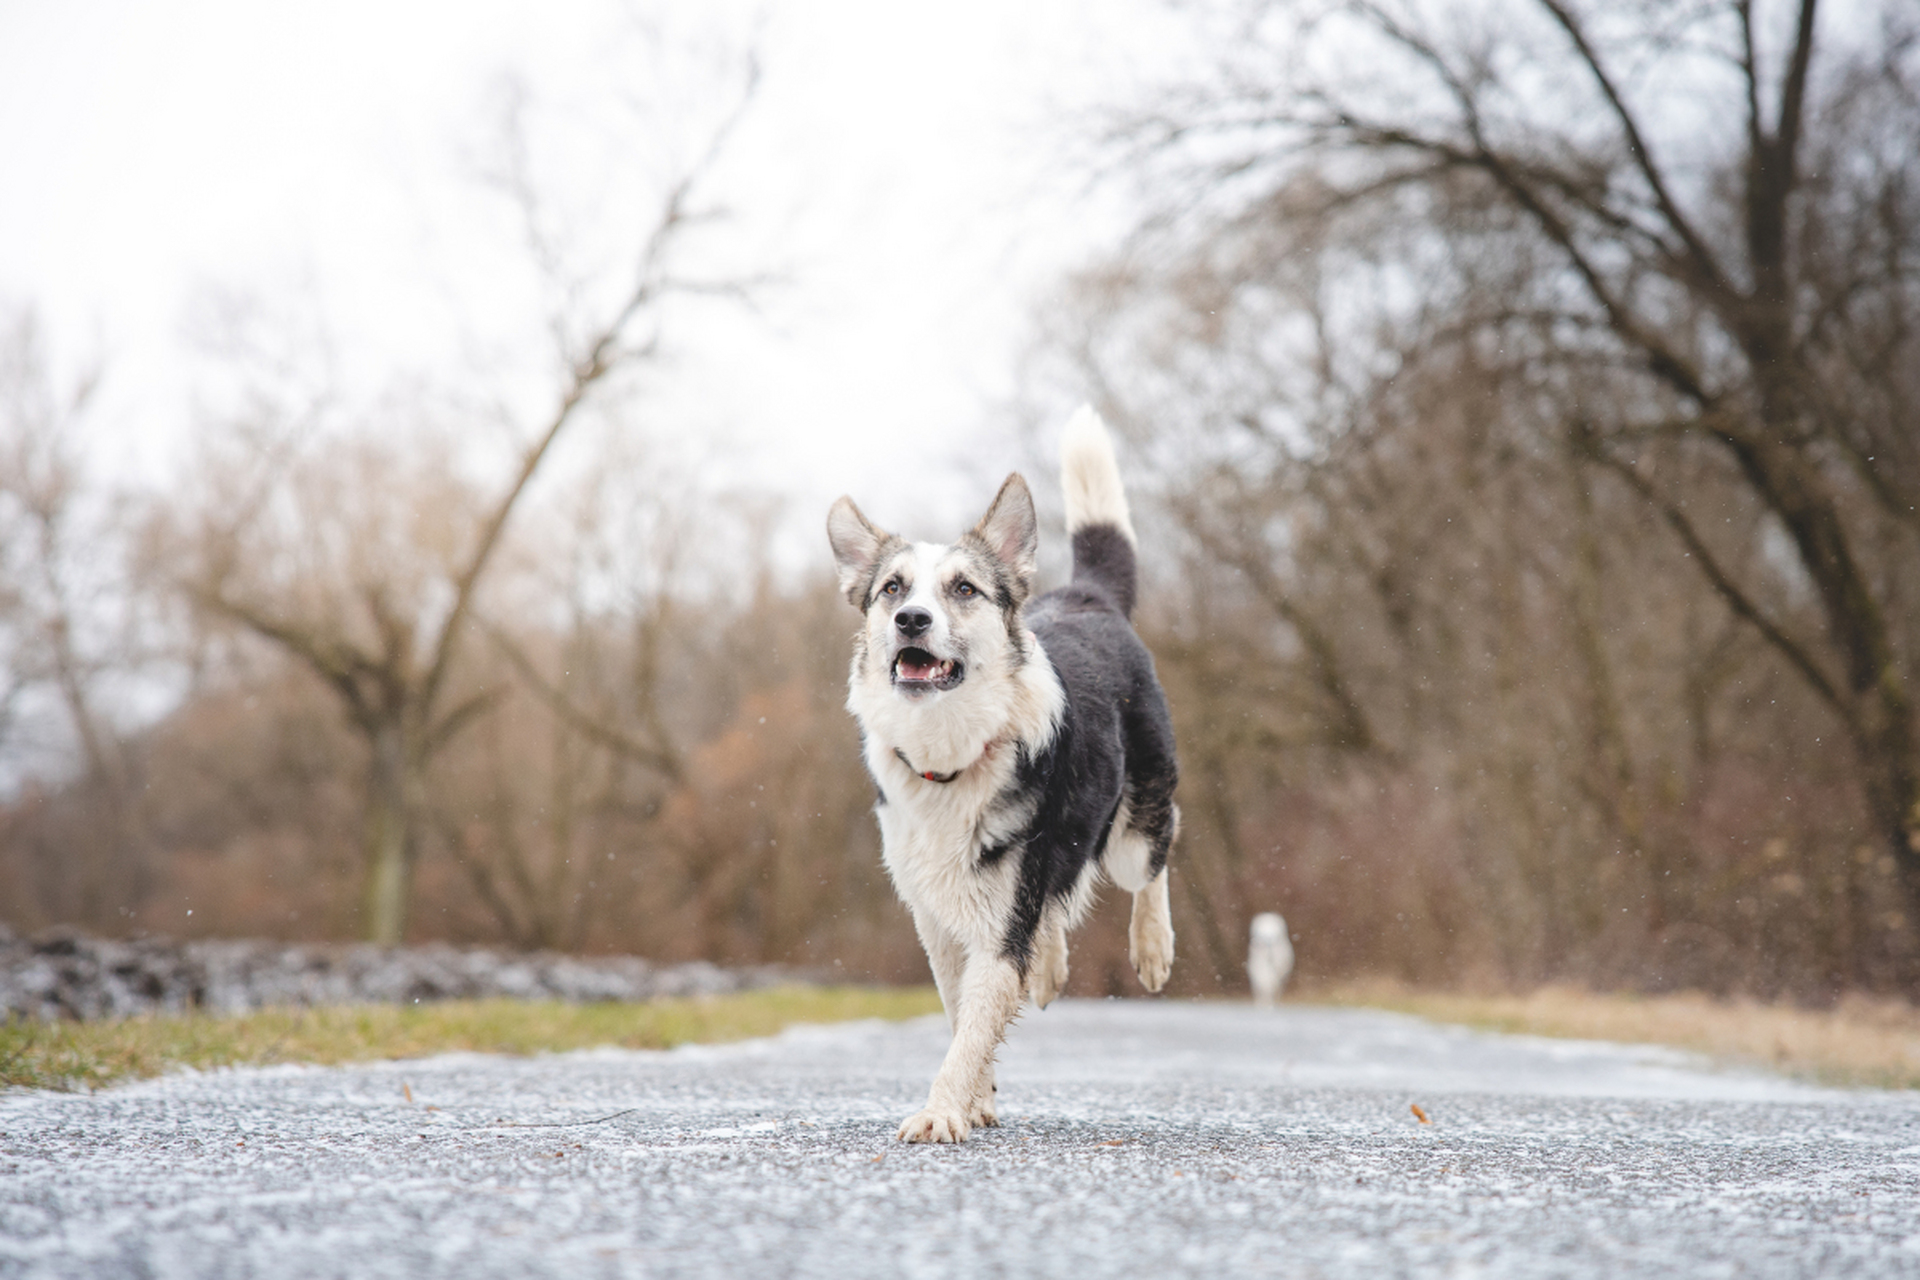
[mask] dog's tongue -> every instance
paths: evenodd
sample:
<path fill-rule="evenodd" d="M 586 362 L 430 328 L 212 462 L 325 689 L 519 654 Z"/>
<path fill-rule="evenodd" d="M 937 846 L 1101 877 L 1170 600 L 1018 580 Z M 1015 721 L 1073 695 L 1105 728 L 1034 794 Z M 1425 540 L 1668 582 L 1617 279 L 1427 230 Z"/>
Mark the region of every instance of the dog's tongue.
<path fill-rule="evenodd" d="M 932 680 L 938 672 L 938 664 L 932 661 L 921 663 L 903 657 L 898 664 L 901 677 L 911 680 Z"/>

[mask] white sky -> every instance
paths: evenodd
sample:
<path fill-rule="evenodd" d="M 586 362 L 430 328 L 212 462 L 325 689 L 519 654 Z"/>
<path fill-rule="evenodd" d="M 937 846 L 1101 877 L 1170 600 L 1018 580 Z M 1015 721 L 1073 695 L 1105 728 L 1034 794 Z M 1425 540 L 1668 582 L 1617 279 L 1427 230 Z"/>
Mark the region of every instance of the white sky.
<path fill-rule="evenodd" d="M 211 287 L 318 314 L 362 387 L 416 374 L 451 381 L 480 353 L 539 336 L 507 207 L 473 177 L 502 73 L 523 75 L 536 104 L 598 120 L 621 85 L 612 60 L 633 20 L 617 2 L 517 5 L 491 0 L 284 5 L 245 0 L 178 0 L 162 5 L 102 0 L 0 0 L 0 301 L 36 305 L 63 364 L 104 355 L 110 380 L 100 416 L 118 472 L 153 477 L 178 464 L 209 364 L 188 335 Z M 674 432 L 726 432 L 729 481 L 784 490 L 810 521 L 839 491 L 852 490 L 877 518 L 916 527 L 915 517 L 985 500 L 987 477 L 1011 466 L 1001 415 L 1035 298 L 1113 239 L 1124 220 L 1112 194 L 1092 202 L 1068 158 L 1083 105 L 1126 101 L 1144 85 L 1176 74 L 1181 24 L 1152 0 L 982 0 L 956 7 L 853 0 L 777 0 L 760 10 L 763 91 L 725 174 L 748 252 L 789 275 L 758 318 L 740 312 L 687 329 L 662 410 Z M 559 209 L 588 209 L 604 188 L 589 147 L 546 157 Z M 716 6 L 687 0 L 663 9 L 671 23 L 708 21 Z M 932 490 L 901 491 L 901 465 L 923 473 Z"/>

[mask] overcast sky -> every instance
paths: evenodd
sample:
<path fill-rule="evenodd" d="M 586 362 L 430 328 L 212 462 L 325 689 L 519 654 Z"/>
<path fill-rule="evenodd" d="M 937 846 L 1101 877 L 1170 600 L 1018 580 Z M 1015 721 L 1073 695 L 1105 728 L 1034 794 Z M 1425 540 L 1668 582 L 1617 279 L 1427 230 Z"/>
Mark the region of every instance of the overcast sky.
<path fill-rule="evenodd" d="M 110 380 L 99 418 L 117 469 L 154 476 L 177 464 L 209 362 L 192 339 L 209 295 L 236 293 L 311 312 L 339 345 L 350 377 L 368 388 L 398 377 L 456 378 L 477 349 L 538 334 L 528 294 L 503 283 L 524 265 L 505 204 L 477 181 L 504 75 L 523 77 L 533 101 L 558 116 L 607 114 L 632 71 L 633 8 L 609 1 L 533 7 L 486 0 L 269 6 L 250 1 L 0 3 L 0 300 L 37 306 L 62 363 L 104 355 Z M 1124 101 L 1178 69 L 1181 24 L 1151 0 L 980 0 L 963 7 L 799 0 L 756 7 L 757 18 L 712 19 L 716 6 L 689 0 L 663 9 L 676 31 L 758 30 L 763 87 L 725 173 L 726 198 L 741 213 L 739 250 L 787 274 L 758 315 L 713 313 L 688 331 L 663 404 L 675 431 L 726 434 L 737 483 L 780 487 L 804 510 L 847 490 L 871 493 L 876 517 L 899 520 L 967 498 L 978 477 L 1004 469 L 1003 413 L 1033 305 L 1059 277 L 1112 242 L 1124 222 L 1124 201 L 1111 192 L 1090 198 L 1071 154 L 1086 106 Z M 540 156 L 560 213 L 591 208 L 601 182 L 591 148 Z M 903 464 L 929 472 L 933 506 L 885 483 Z"/>

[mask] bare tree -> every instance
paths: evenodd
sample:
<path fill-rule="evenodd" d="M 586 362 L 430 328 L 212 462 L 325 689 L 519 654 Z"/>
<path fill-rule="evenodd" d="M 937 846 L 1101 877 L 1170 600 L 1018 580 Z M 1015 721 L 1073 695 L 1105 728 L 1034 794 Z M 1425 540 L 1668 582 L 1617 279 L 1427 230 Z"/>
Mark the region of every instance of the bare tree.
<path fill-rule="evenodd" d="M 139 762 L 126 737 L 130 679 L 152 679 L 162 638 L 156 619 L 145 615 L 127 576 L 127 532 L 107 491 L 90 473 L 85 450 L 100 369 L 91 365 L 62 390 L 33 311 L 24 309 L 0 316 L 0 757 L 8 760 L 9 783 L 64 781 L 80 800 L 70 811 L 63 858 L 33 869 L 33 911 L 103 926 L 138 899 L 145 873 L 138 831 Z"/>
<path fill-rule="evenodd" d="M 1533 0 L 1486 6 L 1367 3 L 1247 5 L 1219 73 L 1122 133 L 1158 173 L 1177 164 L 1189 197 L 1154 227 L 1220 278 L 1252 263 L 1256 279 L 1309 277 L 1321 309 L 1276 307 L 1263 335 L 1267 385 L 1242 383 L 1240 399 L 1203 396 L 1206 415 L 1277 442 L 1296 459 L 1351 446 L 1358 404 L 1421 358 L 1470 351 L 1486 376 L 1524 388 L 1544 434 L 1624 487 L 1663 523 L 1708 592 L 1770 649 L 1837 723 L 1853 751 L 1873 830 L 1906 879 L 1909 923 L 1920 921 L 1920 737 L 1913 601 L 1920 579 L 1920 159 L 1920 27 L 1897 5 L 1827 19 L 1811 1 L 1625 7 Z M 1553 520 L 1575 522 L 1593 493 L 1582 480 Z M 1589 660 L 1598 722 L 1606 723 L 1607 673 Z M 1627 775 L 1618 742 L 1600 747 L 1617 779 Z M 1305 386 L 1274 388 L 1290 371 Z"/>
<path fill-rule="evenodd" d="M 30 311 L 5 317 L 0 339 L 0 396 L 4 396 L 4 419 L 0 421 L 0 520 L 6 523 L 5 605 L 10 624 L 5 693 L 0 701 L 0 726 L 25 686 L 40 682 L 56 691 L 79 746 L 85 770 L 104 779 L 117 779 L 123 770 L 118 741 L 95 703 L 94 682 L 105 656 L 85 651 L 76 632 L 84 625 L 86 582 L 77 580 L 98 567 L 84 562 L 86 549 L 75 546 L 86 485 L 77 430 L 98 385 L 98 371 L 86 372 L 68 394 L 56 391 L 37 323 Z"/>
<path fill-rule="evenodd" d="M 664 481 L 658 458 L 603 462 L 592 481 L 572 492 L 559 538 L 544 546 L 543 588 L 564 591 L 565 627 L 554 633 L 491 617 L 479 621 L 502 672 L 521 695 L 486 727 L 484 750 L 465 764 L 461 781 L 445 786 L 435 814 L 446 842 L 477 895 L 508 937 L 524 948 L 573 948 L 586 936 L 611 864 L 653 835 L 667 792 L 684 777 L 683 750 L 669 718 L 668 664 L 675 662 L 683 537 L 681 526 L 693 517 L 687 487 Z"/>
<path fill-rule="evenodd" d="M 599 394 L 659 350 L 662 304 L 679 294 L 738 292 L 740 281 L 691 277 L 680 268 L 688 233 L 718 216 L 704 188 L 753 92 L 755 75 L 749 62 L 740 99 L 647 217 L 625 291 L 598 315 L 581 315 L 583 290 L 565 290 L 566 312 L 551 319 L 562 372 L 543 418 L 520 433 L 521 442 L 491 490 L 459 483 L 444 459 L 414 474 L 430 493 L 418 498 L 383 473 L 400 460 L 390 445 L 363 432 L 355 445 L 322 447 L 307 461 L 298 460 L 297 414 L 282 414 L 272 429 L 252 432 L 251 475 L 204 505 L 197 527 L 165 544 L 164 566 L 203 612 L 234 623 L 295 657 L 330 687 L 367 749 L 365 934 L 378 944 L 397 944 L 406 930 L 409 885 L 427 823 L 430 764 L 451 740 L 498 700 L 498 685 L 463 686 L 460 674 L 483 582 L 499 555 L 508 524 L 561 438 Z M 546 243 L 523 164 L 509 163 L 506 180 L 523 209 L 542 269 Z M 392 535 L 371 537 L 342 516 L 347 507 Z"/>

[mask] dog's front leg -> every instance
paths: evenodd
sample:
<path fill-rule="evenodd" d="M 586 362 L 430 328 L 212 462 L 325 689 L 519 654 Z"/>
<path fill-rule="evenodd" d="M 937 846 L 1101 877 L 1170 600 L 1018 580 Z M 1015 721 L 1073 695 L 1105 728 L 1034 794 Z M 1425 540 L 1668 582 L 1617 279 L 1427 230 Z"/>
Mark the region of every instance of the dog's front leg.
<path fill-rule="evenodd" d="M 965 949 L 960 941 L 942 928 L 932 919 L 915 911 L 913 918 L 935 982 L 951 1032 L 956 1029 L 965 969 Z"/>
<path fill-rule="evenodd" d="M 1016 966 L 1006 957 L 973 955 L 966 959 L 958 1011 L 950 1010 L 953 1035 L 949 1050 L 931 1089 L 926 1107 L 902 1123 L 898 1137 L 909 1142 L 963 1142 L 979 1116 L 992 1114 L 993 1058 L 1020 1004 L 1024 984 Z"/>
<path fill-rule="evenodd" d="M 966 953 L 963 944 L 930 918 L 916 912 L 914 919 L 940 995 L 951 1035 L 957 1035 L 966 963 Z M 993 1068 L 991 1062 L 964 1116 L 970 1128 L 996 1127 L 998 1122 Z"/>

